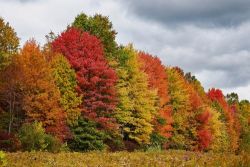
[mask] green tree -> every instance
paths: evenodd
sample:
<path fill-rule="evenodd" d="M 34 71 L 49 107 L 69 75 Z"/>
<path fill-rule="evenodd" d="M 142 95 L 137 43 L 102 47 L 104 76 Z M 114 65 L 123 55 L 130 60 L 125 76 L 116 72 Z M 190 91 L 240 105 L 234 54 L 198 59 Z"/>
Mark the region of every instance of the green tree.
<path fill-rule="evenodd" d="M 93 35 L 97 37 L 101 40 L 102 43 L 104 48 L 105 56 L 109 61 L 109 62 L 115 59 L 117 49 L 117 45 L 115 41 L 116 34 L 117 34 L 113 27 L 112 23 L 110 22 L 108 17 L 97 14 L 93 16 L 87 16 L 86 14 L 82 13 L 75 18 L 75 19 L 72 25 L 74 27 L 76 27 L 81 29 L 84 31 L 88 32 Z"/>
<path fill-rule="evenodd" d="M 250 150 L 250 102 L 247 100 L 243 100 L 239 102 L 240 108 L 240 115 L 239 117 L 242 128 L 242 130 L 240 138 L 240 147 L 239 145 L 240 151 L 248 152 L 249 154 Z"/>
<path fill-rule="evenodd" d="M 227 101 L 230 105 L 234 104 L 238 104 L 239 102 L 239 98 L 237 93 L 232 92 L 232 93 L 226 95 L 226 99 Z"/>
<path fill-rule="evenodd" d="M 36 121 L 31 124 L 23 124 L 19 131 L 19 138 L 21 142 L 23 151 L 24 150 L 31 151 L 37 150 L 38 151 L 44 150 L 52 151 L 58 151 L 60 146 L 60 142 L 55 138 L 50 135 L 46 134 L 41 122 L 36 122 Z"/>
<path fill-rule="evenodd" d="M 68 143 L 70 148 L 75 151 L 80 151 L 99 150 L 103 150 L 106 146 L 103 142 L 107 139 L 107 135 L 103 132 L 98 130 L 97 128 L 97 124 L 94 122 L 81 117 L 80 117 L 76 126 L 71 128 L 72 134 L 73 132 L 73 137 Z"/>

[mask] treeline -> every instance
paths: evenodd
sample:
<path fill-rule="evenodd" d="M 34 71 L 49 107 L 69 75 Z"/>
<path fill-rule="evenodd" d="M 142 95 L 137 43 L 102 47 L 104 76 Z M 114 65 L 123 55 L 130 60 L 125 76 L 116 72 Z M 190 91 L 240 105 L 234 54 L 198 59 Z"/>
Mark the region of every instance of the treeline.
<path fill-rule="evenodd" d="M 238 95 L 234 93 L 224 96 L 221 90 L 213 88 L 206 92 L 199 81 L 190 73 L 184 73 L 182 69 L 175 67 L 164 66 L 158 57 L 136 50 L 131 44 L 127 46 L 118 45 L 115 40 L 117 34 L 108 18 L 101 15 L 88 16 L 80 13 L 75 19 L 73 23 L 67 27 L 65 31 L 58 35 L 51 33 L 47 37 L 47 43 L 43 46 L 39 46 L 34 39 L 27 41 L 22 48 L 19 48 L 19 39 L 11 26 L 0 18 L 0 149 L 8 151 L 25 150 L 45 150 L 54 152 L 62 150 L 82 151 L 95 150 L 106 150 L 115 151 L 119 150 L 178 149 L 196 151 L 235 152 L 250 151 L 250 103 L 246 100 L 239 101 Z"/>

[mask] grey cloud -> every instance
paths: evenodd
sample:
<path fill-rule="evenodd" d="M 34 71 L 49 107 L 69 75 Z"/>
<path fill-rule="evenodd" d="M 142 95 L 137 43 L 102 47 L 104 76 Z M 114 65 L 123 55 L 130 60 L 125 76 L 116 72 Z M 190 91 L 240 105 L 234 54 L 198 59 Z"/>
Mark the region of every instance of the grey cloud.
<path fill-rule="evenodd" d="M 250 68 L 249 64 L 250 60 L 250 23 L 246 23 L 242 24 L 236 28 L 235 27 L 227 28 L 204 28 L 193 26 L 188 26 L 184 25 L 179 29 L 174 29 L 155 24 L 151 24 L 147 21 L 138 19 L 130 22 L 130 24 L 135 25 L 142 28 L 135 29 L 130 27 L 130 31 L 126 30 L 126 34 L 129 38 L 128 41 L 133 41 L 136 47 L 137 48 L 159 56 L 162 61 L 165 65 L 178 66 L 184 69 L 185 72 L 191 72 L 194 74 L 200 74 L 208 78 L 208 80 L 201 77 L 202 83 L 207 87 L 231 88 L 250 84 Z M 219 78 L 213 79 L 211 75 Z M 124 33 L 124 30 L 120 31 Z M 205 74 L 204 71 L 208 71 Z"/>
<path fill-rule="evenodd" d="M 192 24 L 203 27 L 213 27 L 222 26 L 220 27 L 229 26 L 236 26 L 241 23 L 245 21 L 250 19 L 250 1 L 246 0 L 190 0 L 186 1 L 180 0 L 136 0 L 138 1 L 131 0 L 127 0 L 123 2 L 137 15 L 146 19 L 150 19 L 159 22 L 168 26 L 174 26 L 184 24 Z"/>
<path fill-rule="evenodd" d="M 212 87 L 222 88 L 228 92 L 234 90 L 245 98 L 250 99 L 249 94 L 244 93 L 250 90 L 250 25 L 249 14 L 250 1 L 246 0 L 209 0 L 153 0 L 140 0 L 136 1 L 128 0 L 107 0 L 103 1 L 93 0 L 76 0 L 72 1 L 60 0 L 41 0 L 29 1 L 27 5 L 19 0 L 0 0 L 0 15 L 10 22 L 22 39 L 22 43 L 31 37 L 35 37 L 40 43 L 44 43 L 44 35 L 51 31 L 58 33 L 64 30 L 67 25 L 71 23 L 76 15 L 82 11 L 90 15 L 97 13 L 109 16 L 114 26 L 118 33 L 117 38 L 118 43 L 123 44 L 133 42 L 136 48 L 150 53 L 159 56 L 162 61 L 165 65 L 178 66 L 184 69 L 185 72 L 190 72 L 196 75 L 206 89 Z"/>
<path fill-rule="evenodd" d="M 36 2 L 40 0 L 0 0 L 1 3 L 1 1 L 6 2 L 18 2 L 23 3 L 32 2 Z"/>

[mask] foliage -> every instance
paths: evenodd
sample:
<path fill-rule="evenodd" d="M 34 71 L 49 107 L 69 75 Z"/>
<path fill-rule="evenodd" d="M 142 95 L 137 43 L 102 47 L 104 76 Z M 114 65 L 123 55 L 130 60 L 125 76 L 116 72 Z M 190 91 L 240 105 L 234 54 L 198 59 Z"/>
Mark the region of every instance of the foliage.
<path fill-rule="evenodd" d="M 166 149 L 167 145 L 166 147 L 166 144 L 168 140 L 169 139 L 165 139 L 167 138 L 155 132 L 153 132 L 150 137 L 150 144 L 146 146 L 146 151 L 151 151 L 158 150 L 158 151 Z"/>
<path fill-rule="evenodd" d="M 239 148 L 241 152 L 245 152 L 249 153 L 250 151 L 250 102 L 246 100 L 241 100 L 239 104 L 241 113 L 239 119 L 240 119 L 241 127 L 242 125 L 242 130 L 240 138 L 240 144 Z"/>
<path fill-rule="evenodd" d="M 11 152 L 16 151 L 20 149 L 21 144 L 16 134 L 12 133 L 10 133 L 10 134 L 6 131 L 1 130 L 0 133 L 0 148 L 5 151 Z"/>
<path fill-rule="evenodd" d="M 113 27 L 112 23 L 110 22 L 108 17 L 103 16 L 99 14 L 97 14 L 93 16 L 88 16 L 83 13 L 80 13 L 75 19 L 72 25 L 72 26 L 80 29 L 86 32 L 89 32 L 90 34 L 95 36 L 100 39 L 104 47 L 104 49 L 105 57 L 109 60 L 110 60 L 114 59 L 116 55 L 117 45 L 115 41 L 116 34 L 117 34 Z"/>
<path fill-rule="evenodd" d="M 78 96 L 75 89 L 76 89 L 77 83 L 76 79 L 76 75 L 73 69 L 71 69 L 70 65 L 67 60 L 61 55 L 55 55 L 51 62 L 52 71 L 55 82 L 60 91 L 61 95 L 60 103 L 66 112 L 67 120 L 68 125 L 73 126 L 77 124 L 77 120 L 81 113 L 80 109 L 78 106 L 82 103 L 81 98 L 83 97 L 78 97 Z"/>
<path fill-rule="evenodd" d="M 157 111 L 156 100 L 157 96 L 155 91 L 148 90 L 147 76 L 144 72 L 140 70 L 141 65 L 138 60 L 139 60 L 138 53 L 130 46 L 128 46 L 120 49 L 119 58 L 119 67 L 117 70 L 117 74 L 119 78 L 117 85 L 118 95 L 120 101 L 117 108 L 115 116 L 117 120 L 121 125 L 121 129 L 124 140 L 133 140 L 140 144 L 148 144 L 150 141 L 150 136 L 153 130 L 152 120 Z"/>
<path fill-rule="evenodd" d="M 237 94 L 233 92 L 234 93 L 227 94 L 226 96 L 226 100 L 228 103 L 229 104 L 234 104 L 239 102 L 239 98 Z"/>
<path fill-rule="evenodd" d="M 20 76 L 16 67 L 17 66 L 11 63 L 12 59 L 16 56 L 13 55 L 17 54 L 19 44 L 19 40 L 13 28 L 0 17 L 0 115 L 1 129 L 7 130 L 9 135 L 13 130 L 13 124 L 16 124 L 18 127 L 19 118 L 17 118 L 18 112 L 18 103 L 21 97 L 20 95 L 20 91 L 17 83 L 16 84 L 16 79 Z M 10 64 L 12 64 L 12 65 L 10 68 Z M 19 115 L 21 115 L 20 112 Z"/>
<path fill-rule="evenodd" d="M 20 65 L 20 69 L 22 73 L 22 78 L 21 82 L 23 89 L 24 95 L 22 105 L 22 109 L 24 110 L 26 117 L 26 122 L 38 121 L 42 123 L 46 130 L 46 132 L 50 133 L 56 136 L 62 141 L 70 136 L 69 131 L 65 123 L 65 113 L 61 107 L 59 101 L 60 97 L 60 93 L 54 82 L 51 69 L 48 63 L 45 61 L 44 56 L 41 52 L 39 48 L 34 41 L 28 41 L 24 46 L 17 60 L 18 65 Z"/>
<path fill-rule="evenodd" d="M 24 124 L 20 129 L 19 134 L 19 138 L 21 142 L 22 146 L 22 149 L 27 151 L 44 150 L 55 152 L 59 150 L 58 148 L 60 147 L 60 142 L 56 139 L 50 135 L 46 134 L 41 122 L 35 122 L 31 124 Z"/>
<path fill-rule="evenodd" d="M 4 167 L 7 166 L 7 162 L 6 155 L 3 151 L 0 151 L 0 167 Z"/>
<path fill-rule="evenodd" d="M 185 77 L 185 79 L 188 83 L 192 85 L 192 86 L 198 94 L 201 99 L 202 99 L 203 103 L 208 104 L 210 103 L 208 102 L 210 102 L 204 89 L 199 80 L 197 80 L 195 76 L 194 76 L 189 72 L 187 73 L 186 73 L 184 77 Z"/>
<path fill-rule="evenodd" d="M 222 121 L 226 124 L 227 132 L 229 136 L 230 145 L 230 149 L 233 151 L 235 151 L 238 149 L 239 145 L 239 130 L 238 119 L 235 113 L 233 112 L 232 111 L 228 103 L 227 103 L 221 90 L 212 88 L 208 92 L 208 96 L 213 103 L 215 108 L 216 109 L 220 112 L 222 113 Z"/>
<path fill-rule="evenodd" d="M 13 54 L 17 53 L 18 48 L 19 44 L 19 39 L 16 34 L 16 33 L 13 28 L 8 24 L 10 23 L 5 23 L 3 19 L 3 18 L 0 17 L 0 70 L 10 63 L 11 60 L 10 59 L 13 55 Z"/>
<path fill-rule="evenodd" d="M 118 47 L 115 41 L 116 33 L 108 17 L 97 14 L 93 16 L 88 16 L 82 13 L 76 17 L 73 23 L 62 33 L 58 37 L 51 32 L 47 37 L 48 41 L 41 50 L 34 40 L 27 41 L 22 49 L 18 49 L 19 41 L 13 28 L 0 17 L 0 148 L 5 151 L 17 151 L 22 143 L 23 150 L 44 150 L 55 152 L 62 150 L 62 143 L 67 150 L 67 141 L 72 151 L 105 150 L 114 151 L 121 150 L 125 148 L 129 151 L 144 149 L 151 152 L 167 149 L 176 149 L 202 151 L 207 152 L 213 156 L 212 152 L 223 152 L 230 157 L 229 151 L 244 155 L 232 162 L 233 166 L 238 165 L 245 166 L 250 164 L 244 161 L 238 163 L 240 158 L 247 158 L 250 148 L 250 103 L 246 100 L 239 101 L 239 96 L 234 92 L 224 96 L 221 90 L 213 88 L 206 93 L 198 79 L 190 73 L 185 73 L 180 67 L 167 67 L 163 65 L 160 59 L 144 52 L 138 52 L 131 45 Z M 200 166 L 223 166 L 224 164 L 210 162 L 206 161 Z M 185 158 L 189 166 L 203 158 Z M 175 166 L 182 166 L 186 164 L 179 161 Z M 162 163 L 158 166 L 173 166 Z M 225 159 L 215 157 L 216 161 Z M 21 141 L 17 137 L 18 133 Z"/>
<path fill-rule="evenodd" d="M 69 142 L 69 146 L 72 150 L 76 151 L 80 151 L 99 150 L 103 150 L 105 147 L 104 141 L 107 139 L 107 135 L 101 131 L 97 130 L 97 126 L 95 122 L 82 118 L 81 117 L 78 121 L 78 125 L 72 128 L 73 137 Z"/>
<path fill-rule="evenodd" d="M 210 145 L 208 149 L 213 151 L 214 152 L 225 152 L 229 151 L 230 145 L 229 137 L 227 132 L 226 125 L 221 119 L 221 112 L 217 112 L 219 111 L 211 107 L 209 107 L 208 110 L 210 110 L 211 115 L 211 119 L 210 120 L 209 125 L 211 132 L 212 136 L 212 140 Z"/>
<path fill-rule="evenodd" d="M 163 136 L 167 138 L 171 136 L 172 125 L 173 121 L 171 115 L 171 108 L 169 105 L 170 98 L 168 94 L 168 90 L 167 75 L 165 71 L 165 67 L 162 64 L 159 58 L 151 56 L 150 54 L 145 54 L 147 53 L 140 52 L 139 55 L 141 61 L 143 62 L 142 69 L 148 76 L 148 79 L 149 87 L 154 90 L 156 88 L 159 99 L 159 110 L 155 119 L 156 119 L 156 128 L 159 133 Z"/>
<path fill-rule="evenodd" d="M 204 150 L 208 148 L 210 144 L 212 139 L 212 135 L 209 127 L 209 121 L 210 123 L 211 115 L 210 110 L 206 110 L 208 111 L 205 111 L 198 115 L 197 118 L 200 124 L 198 128 L 198 132 L 196 133 L 198 133 L 199 143 L 199 148 L 200 150 Z"/>
<path fill-rule="evenodd" d="M 194 149 L 197 138 L 196 127 L 191 124 L 195 122 L 195 115 L 191 112 L 192 110 L 192 106 L 190 100 L 190 92 L 182 73 L 178 69 L 172 68 L 168 68 L 167 67 L 166 72 L 168 76 L 169 92 L 170 98 L 171 96 L 170 103 L 171 104 L 173 111 L 173 121 L 174 119 L 173 128 L 173 134 L 171 138 L 170 139 L 170 148 L 181 149 L 186 149 L 190 150 Z"/>
<path fill-rule="evenodd" d="M 83 103 L 81 107 L 83 108 L 85 116 L 94 120 L 100 124 L 98 125 L 105 129 L 115 129 L 116 124 L 114 119 L 111 118 L 114 112 L 117 102 L 116 97 L 116 93 L 114 87 L 115 83 L 117 79 L 115 71 L 108 66 L 106 61 L 103 56 L 103 49 L 100 41 L 95 37 L 87 33 L 74 28 L 71 28 L 61 34 L 56 40 L 52 42 L 52 47 L 54 51 L 62 53 L 69 61 L 72 67 L 76 72 L 78 84 L 77 89 L 79 94 L 83 96 Z"/>
<path fill-rule="evenodd" d="M 21 83 L 22 78 L 22 74 L 21 70 L 20 65 L 17 61 L 17 57 L 14 57 L 11 63 L 1 71 L 0 76 L 0 119 L 1 129 L 7 131 L 9 135 L 10 134 L 17 131 L 21 124 L 24 114 L 22 111 L 21 106 L 22 100 L 24 95 Z"/>

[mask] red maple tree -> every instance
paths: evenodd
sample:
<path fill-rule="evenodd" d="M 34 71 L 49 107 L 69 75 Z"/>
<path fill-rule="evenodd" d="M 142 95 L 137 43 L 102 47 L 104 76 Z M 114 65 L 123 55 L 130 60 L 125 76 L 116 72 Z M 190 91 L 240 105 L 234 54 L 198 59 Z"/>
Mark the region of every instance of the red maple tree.
<path fill-rule="evenodd" d="M 239 122 L 238 118 L 236 117 L 234 112 L 232 111 L 235 111 L 234 108 L 230 107 L 230 106 L 225 99 L 225 98 L 221 90 L 213 88 L 211 90 L 210 88 L 207 94 L 209 98 L 212 102 L 217 102 L 220 106 L 222 109 L 226 119 L 227 123 L 227 131 L 230 137 L 231 147 L 233 151 L 237 150 L 238 146 L 240 129 Z"/>
<path fill-rule="evenodd" d="M 167 73 L 165 72 L 165 68 L 163 64 L 161 63 L 160 59 L 149 54 L 140 51 L 139 56 L 143 63 L 142 64 L 142 69 L 148 76 L 149 87 L 152 89 L 157 89 L 157 92 L 160 99 L 159 98 L 160 105 L 159 116 L 160 118 L 165 120 L 165 124 L 163 125 L 159 125 L 158 124 L 157 129 L 160 133 L 162 135 L 166 137 L 170 137 L 171 135 L 172 125 L 171 125 L 173 122 L 171 114 L 171 108 L 167 105 L 170 99 L 169 95 L 168 94 L 168 90 Z"/>
<path fill-rule="evenodd" d="M 110 128 L 115 126 L 115 122 L 111 117 L 116 106 L 117 102 L 115 87 L 115 85 L 117 78 L 115 71 L 108 66 L 107 62 L 104 57 L 103 47 L 100 40 L 86 32 L 82 32 L 82 31 L 75 28 L 70 28 L 64 32 L 56 39 L 52 43 L 52 48 L 55 52 L 59 52 L 63 54 L 68 60 L 73 68 L 76 72 L 77 78 L 78 83 L 77 90 L 79 94 L 83 95 L 83 103 L 82 107 L 84 115 L 89 118 L 94 120 L 98 123 L 104 128 Z"/>

